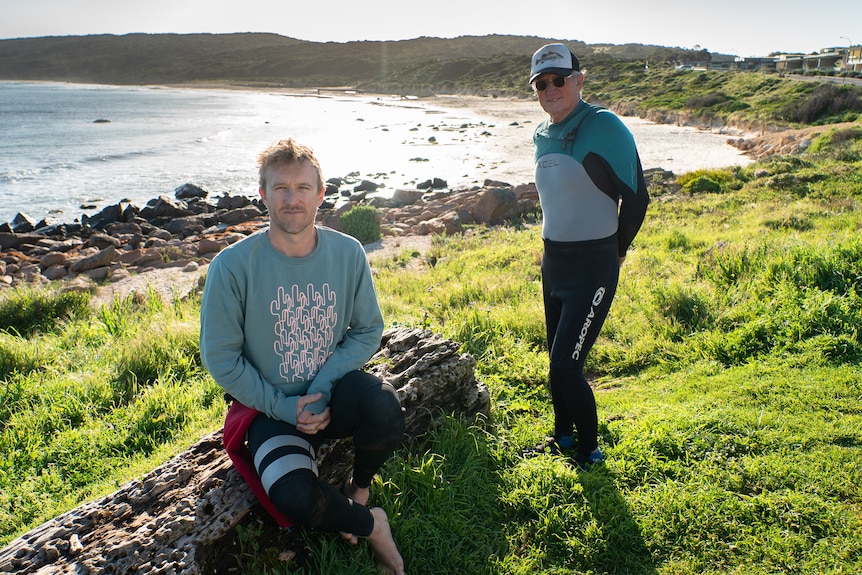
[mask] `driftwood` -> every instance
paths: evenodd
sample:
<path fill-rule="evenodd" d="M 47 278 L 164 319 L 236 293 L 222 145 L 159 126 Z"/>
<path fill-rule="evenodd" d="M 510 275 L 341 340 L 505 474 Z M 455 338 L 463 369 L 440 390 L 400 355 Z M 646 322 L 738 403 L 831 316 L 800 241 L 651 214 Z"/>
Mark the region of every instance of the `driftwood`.
<path fill-rule="evenodd" d="M 195 445 L 142 478 L 130 482 L 111 495 L 80 506 L 32 530 L 0 550 L 0 573 L 13 573 L 21 575 L 131 573 L 142 574 L 203 574 L 217 572 L 214 564 L 238 526 L 259 503 L 233 467 L 222 446 L 221 430 L 204 437 Z M 381 349 L 369 363 L 366 369 L 394 385 L 405 409 L 407 442 L 426 432 L 437 418 L 448 415 L 471 418 L 488 412 L 490 400 L 486 387 L 474 377 L 475 358 L 458 352 L 458 344 L 427 331 L 401 328 L 385 332 Z M 346 476 L 352 464 L 347 439 L 322 449 L 318 461 L 322 476 L 333 481 Z"/>

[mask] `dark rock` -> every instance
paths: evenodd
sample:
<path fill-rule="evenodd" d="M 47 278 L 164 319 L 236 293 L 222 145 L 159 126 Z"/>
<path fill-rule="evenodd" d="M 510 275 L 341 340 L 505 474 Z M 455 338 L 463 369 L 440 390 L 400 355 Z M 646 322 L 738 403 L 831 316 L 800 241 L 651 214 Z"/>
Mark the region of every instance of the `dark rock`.
<path fill-rule="evenodd" d="M 32 233 L 12 233 L 0 232 L 0 250 L 18 249 L 21 246 L 25 244 L 36 244 L 44 238 L 44 236 Z"/>
<path fill-rule="evenodd" d="M 42 273 L 44 277 L 51 281 L 59 280 L 68 277 L 68 271 L 64 265 L 55 265 L 45 269 Z"/>
<path fill-rule="evenodd" d="M 28 233 L 34 231 L 36 226 L 36 221 L 26 214 L 19 212 L 13 219 L 10 224 L 14 233 Z"/>
<path fill-rule="evenodd" d="M 164 259 L 161 250 L 154 248 L 144 248 L 131 250 L 120 254 L 116 259 L 117 262 L 137 267 L 152 266 L 156 264 L 162 263 Z"/>
<path fill-rule="evenodd" d="M 233 225 L 251 220 L 264 214 L 256 205 L 250 205 L 245 207 L 231 210 L 219 216 L 218 220 L 229 225 Z"/>
<path fill-rule="evenodd" d="M 133 219 L 139 212 L 139 208 L 128 202 L 123 201 L 116 204 L 105 207 L 99 212 L 92 216 L 82 215 L 81 221 L 83 226 L 89 228 L 97 230 L 102 230 L 113 223 L 129 221 Z"/>
<path fill-rule="evenodd" d="M 68 252 L 82 246 L 84 241 L 79 238 L 73 238 L 75 237 L 61 241 L 57 242 L 51 245 L 52 251 Z"/>
<path fill-rule="evenodd" d="M 39 263 L 43 270 L 45 270 L 54 266 L 64 266 L 66 259 L 66 255 L 62 252 L 53 251 L 46 254 L 40 258 Z"/>
<path fill-rule="evenodd" d="M 113 247 L 118 254 L 114 262 L 96 267 L 111 267 L 109 279 L 123 277 L 119 265 L 140 270 L 143 265 L 162 266 L 168 261 L 165 250 L 178 250 L 188 255 L 188 259 L 209 260 L 226 232 L 234 231 L 243 237 L 266 225 L 267 208 L 259 197 L 229 196 L 219 197 L 216 204 L 194 197 L 185 202 L 161 196 L 151 200 L 142 211 L 126 200 L 107 207 L 92 217 L 84 217 L 85 225 L 76 222 L 38 228 L 36 232 L 14 233 L 10 224 L 0 228 L 0 251 L 20 250 L 23 261 L 21 267 L 40 258 L 50 251 L 68 252 L 67 262 L 79 266 L 71 275 L 81 273 L 79 261 L 93 257 L 95 249 Z M 419 185 L 417 190 L 395 190 L 390 198 L 364 191 L 352 193 L 345 191 L 349 201 L 324 201 L 318 214 L 317 223 L 341 230 L 341 214 L 359 205 L 377 206 L 382 235 L 463 234 L 463 226 L 476 223 L 495 225 L 524 215 L 534 216 L 538 207 L 538 194 L 533 183 L 516 186 L 488 179 L 483 187 L 448 190 L 445 180 L 436 178 Z M 21 274 L 16 258 L 12 258 L 12 263 L 3 275 L 4 286 L 29 280 Z M 353 183 L 360 182 L 359 174 L 352 174 L 340 181 Z M 360 183 L 357 187 L 375 187 L 373 183 Z M 45 281 L 43 276 L 33 276 L 33 281 Z M 51 276 L 60 275 L 59 270 L 53 270 Z"/>
<path fill-rule="evenodd" d="M 354 192 L 374 192 L 382 186 L 376 183 L 369 180 L 363 180 L 354 187 Z"/>
<path fill-rule="evenodd" d="M 100 249 L 100 250 L 109 247 L 119 248 L 122 242 L 113 236 L 101 233 L 91 235 L 86 244 L 87 246 L 96 247 Z"/>
<path fill-rule="evenodd" d="M 183 217 L 193 215 L 184 202 L 180 201 L 175 201 L 165 196 L 161 196 L 152 200 L 139 212 L 140 217 L 150 221 L 158 219 Z"/>
<path fill-rule="evenodd" d="M 198 255 L 204 255 L 212 253 L 217 253 L 229 245 L 227 241 L 223 240 L 217 240 L 206 238 L 202 238 L 198 245 Z"/>
<path fill-rule="evenodd" d="M 161 228 L 153 228 L 147 236 L 147 237 L 153 239 L 151 238 L 159 239 L 167 241 L 172 239 L 172 234 L 168 231 Z"/>
<path fill-rule="evenodd" d="M 117 253 L 115 247 L 111 246 L 102 250 L 91 256 L 79 260 L 71 264 L 68 270 L 72 273 L 78 273 L 110 265 L 114 260 Z"/>
<path fill-rule="evenodd" d="M 244 196 L 231 196 L 225 195 L 218 199 L 216 206 L 215 206 L 217 210 L 230 210 L 245 207 L 253 204 L 253 201 Z"/>
<path fill-rule="evenodd" d="M 205 214 L 190 216 L 173 219 L 163 226 L 163 229 L 174 235 L 185 237 L 202 231 L 206 228 L 217 223 L 217 218 L 212 215 Z"/>
<path fill-rule="evenodd" d="M 485 190 L 478 195 L 477 201 L 473 208 L 473 217 L 476 222 L 488 225 L 497 225 L 516 214 L 517 200 L 513 191 L 508 188 L 491 188 Z"/>
<path fill-rule="evenodd" d="M 143 230 L 140 224 L 135 222 L 119 222 L 111 225 L 106 228 L 106 232 L 114 236 L 124 234 L 143 234 Z"/>
<path fill-rule="evenodd" d="M 400 189 L 401 188 L 394 190 L 392 198 L 393 202 L 398 205 L 411 205 L 423 198 L 424 192 L 421 190 L 416 190 Z"/>
<path fill-rule="evenodd" d="M 54 237 L 64 238 L 68 236 L 67 225 L 58 223 L 50 225 L 41 225 L 44 221 L 36 228 L 35 232 L 42 235 Z"/>
<path fill-rule="evenodd" d="M 175 198 L 182 200 L 186 200 L 194 198 L 198 198 L 202 199 L 207 197 L 209 193 L 207 189 L 190 183 L 186 183 L 174 189 L 175 191 Z"/>
<path fill-rule="evenodd" d="M 35 224 L 34 228 L 38 231 L 45 228 L 54 227 L 58 226 L 61 223 L 54 218 L 49 217 L 41 220 Z"/>
<path fill-rule="evenodd" d="M 433 178 L 417 185 L 417 189 L 423 190 L 432 189 L 443 189 L 448 187 L 448 183 L 446 181 L 439 178 Z"/>

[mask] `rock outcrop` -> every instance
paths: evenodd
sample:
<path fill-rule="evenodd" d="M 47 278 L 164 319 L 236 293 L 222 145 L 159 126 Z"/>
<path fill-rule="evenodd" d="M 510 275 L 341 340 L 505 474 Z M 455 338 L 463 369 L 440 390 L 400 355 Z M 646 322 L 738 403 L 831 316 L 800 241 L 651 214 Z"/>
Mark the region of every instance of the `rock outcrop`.
<path fill-rule="evenodd" d="M 182 268 L 194 262 L 200 265 L 209 261 L 221 249 L 268 224 L 267 210 L 260 200 L 239 196 L 225 196 L 209 201 L 205 190 L 189 183 L 177 188 L 174 198 L 163 196 L 153 199 L 142 209 L 124 201 L 104 208 L 93 216 L 84 216 L 79 223 L 36 222 L 20 213 L 12 222 L 0 225 L 0 287 L 82 277 L 84 286 L 91 282 L 111 282 L 126 278 L 131 273 L 161 268 Z M 346 201 L 325 204 L 318 213 L 318 223 L 341 230 L 340 216 L 355 206 L 364 204 L 377 207 L 381 234 L 393 236 L 403 235 L 460 234 L 470 224 L 496 225 L 538 212 L 538 195 L 533 184 L 517 186 L 488 180 L 480 187 L 452 191 L 438 189 L 432 181 L 426 190 L 397 190 L 389 197 L 371 196 L 364 190 L 353 193 Z"/>
<path fill-rule="evenodd" d="M 107 497 L 79 506 L 20 537 L 0 551 L 0 574 L 90 574 L 193 575 L 216 572 L 215 564 L 223 560 L 238 527 L 253 511 L 262 509 L 225 454 L 220 431 L 205 436 L 198 443 L 145 476 L 126 485 Z M 489 412 L 490 398 L 487 388 L 474 377 L 475 358 L 459 352 L 459 344 L 424 330 L 402 328 L 386 331 L 380 351 L 370 360 L 367 369 L 392 384 L 397 390 L 406 414 L 406 448 L 433 426 L 440 417 L 453 415 L 471 420 Z M 327 445 L 318 456 L 322 478 L 341 483 L 350 471 L 349 439 Z M 269 529 L 277 528 L 271 519 Z"/>

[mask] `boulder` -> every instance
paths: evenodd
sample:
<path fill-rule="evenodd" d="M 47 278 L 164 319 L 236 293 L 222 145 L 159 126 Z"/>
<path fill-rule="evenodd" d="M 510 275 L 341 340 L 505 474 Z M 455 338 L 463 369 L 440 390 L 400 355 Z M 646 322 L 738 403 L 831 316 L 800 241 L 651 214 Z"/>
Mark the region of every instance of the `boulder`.
<path fill-rule="evenodd" d="M 140 211 L 139 215 L 143 218 L 149 220 L 164 218 L 175 218 L 188 216 L 193 214 L 182 201 L 175 201 L 165 196 L 158 196 L 160 197 L 152 200 Z"/>
<path fill-rule="evenodd" d="M 43 235 L 30 233 L 18 233 L 0 232 L 0 251 L 4 251 L 18 248 L 24 244 L 36 244 L 44 238 Z"/>
<path fill-rule="evenodd" d="M 97 230 L 102 230 L 114 223 L 128 221 L 136 217 L 139 212 L 138 207 L 126 201 L 122 201 L 117 204 L 111 205 L 106 207 L 99 212 L 92 216 L 83 215 L 81 219 L 82 226 Z"/>
<path fill-rule="evenodd" d="M 488 225 L 498 225 L 516 213 L 517 201 L 515 193 L 509 188 L 487 188 L 478 195 L 477 201 L 473 207 L 473 217 L 476 222 Z"/>
<path fill-rule="evenodd" d="M 394 204 L 401 205 L 411 205 L 421 199 L 425 193 L 424 191 L 399 188 L 394 191 L 392 198 Z"/>
<path fill-rule="evenodd" d="M 254 219 L 263 215 L 259 208 L 253 205 L 249 205 L 239 208 L 233 209 L 219 216 L 219 221 L 229 225 L 233 225 Z"/>
<path fill-rule="evenodd" d="M 112 245 L 88 257 L 83 258 L 72 263 L 68 270 L 72 273 L 79 273 L 110 265 L 114 260 L 117 254 L 116 249 Z"/>
<path fill-rule="evenodd" d="M 182 200 L 186 200 L 196 198 L 204 199 L 210 194 L 206 188 L 189 183 L 185 183 L 175 189 L 175 198 Z"/>
<path fill-rule="evenodd" d="M 10 223 L 12 230 L 16 233 L 25 233 L 32 232 L 35 228 L 37 222 L 32 218 L 26 214 L 18 212 Z"/>

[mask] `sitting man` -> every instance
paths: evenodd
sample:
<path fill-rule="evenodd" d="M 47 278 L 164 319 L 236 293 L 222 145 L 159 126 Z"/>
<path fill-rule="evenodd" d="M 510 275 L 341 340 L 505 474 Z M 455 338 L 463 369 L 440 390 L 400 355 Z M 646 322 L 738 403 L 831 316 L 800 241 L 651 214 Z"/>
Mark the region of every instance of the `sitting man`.
<path fill-rule="evenodd" d="M 366 536 L 384 573 L 403 574 L 404 564 L 393 538 L 386 513 L 380 507 L 366 508 L 373 477 L 402 441 L 405 417 L 394 388 L 360 369 L 379 348 L 384 323 L 366 255 L 360 243 L 352 237 L 314 224 L 317 210 L 324 197 L 325 186 L 320 165 L 311 149 L 290 139 L 277 142 L 259 155 L 259 192 L 269 212 L 270 226 L 221 251 L 210 264 L 201 307 L 200 352 L 205 367 L 233 400 L 228 420 L 241 408 L 246 414 L 240 436 L 231 428 L 232 435 L 247 439 L 249 466 L 244 475 L 272 513 L 273 508 L 294 523 L 316 529 L 338 531 L 352 543 Z M 314 454 L 324 440 L 352 437 L 355 445 L 354 470 L 342 491 L 319 479 Z"/>

